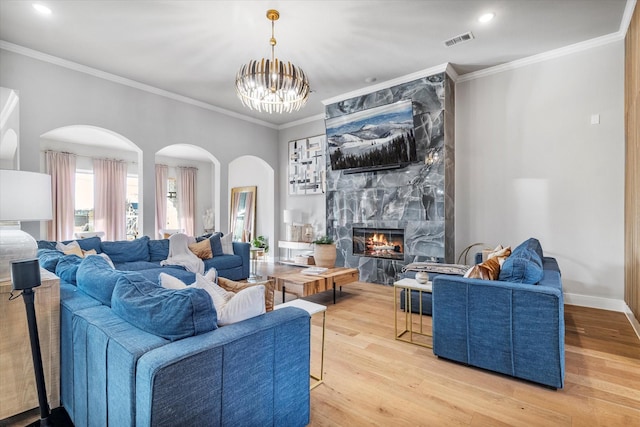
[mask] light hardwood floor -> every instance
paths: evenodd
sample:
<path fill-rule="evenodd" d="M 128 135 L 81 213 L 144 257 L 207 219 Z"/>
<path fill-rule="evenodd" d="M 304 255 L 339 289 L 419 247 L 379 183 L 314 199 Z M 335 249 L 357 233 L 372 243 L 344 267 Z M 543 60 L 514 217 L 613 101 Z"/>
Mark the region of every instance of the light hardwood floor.
<path fill-rule="evenodd" d="M 311 426 L 557 426 L 640 426 L 640 342 L 623 313 L 572 306 L 565 306 L 566 344 L 566 366 L 565 389 L 556 391 L 534 384 L 436 358 L 430 349 L 394 340 L 393 287 L 357 282 L 345 286 L 334 306 L 330 292 L 314 295 L 307 299 L 327 306 L 325 362 L 325 383 L 311 391 Z M 312 320 L 312 370 L 318 370 L 320 357 L 321 316 L 317 315 Z M 261 263 L 261 274 L 287 268 Z M 35 418 L 30 416 L 9 425 L 21 425 Z"/>
<path fill-rule="evenodd" d="M 311 426 L 379 425 L 384 426 L 446 426 L 450 425 L 499 426 L 640 426 L 640 341 L 623 313 L 572 306 L 565 307 L 566 341 L 566 365 L 565 388 L 556 391 L 531 383 L 437 358 L 430 349 L 394 340 L 393 287 L 359 282 L 346 286 L 336 305 L 332 304 L 329 292 L 306 298 L 328 306 L 325 363 L 325 383 L 311 391 Z M 312 332 L 315 345 L 320 333 L 320 316 L 313 320 Z M 314 345 L 311 362 L 318 361 L 318 353 Z"/>

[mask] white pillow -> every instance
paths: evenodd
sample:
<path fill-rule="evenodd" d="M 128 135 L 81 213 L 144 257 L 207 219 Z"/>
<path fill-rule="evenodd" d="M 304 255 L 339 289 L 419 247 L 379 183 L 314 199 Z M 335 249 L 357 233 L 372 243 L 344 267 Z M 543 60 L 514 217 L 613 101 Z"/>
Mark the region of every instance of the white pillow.
<path fill-rule="evenodd" d="M 160 285 L 167 289 L 173 289 L 178 290 L 186 288 L 188 286 L 184 282 L 177 278 L 171 275 L 164 273 L 160 273 L 159 276 Z"/>
<path fill-rule="evenodd" d="M 232 240 L 232 236 L 231 234 L 227 234 L 221 238 L 221 242 L 223 253 L 227 255 L 234 255 Z"/>
<path fill-rule="evenodd" d="M 227 325 L 239 322 L 265 313 L 265 290 L 264 285 L 259 285 L 246 288 L 237 293 L 227 291 L 216 284 L 208 280 L 202 275 L 196 274 L 196 281 L 192 286 L 206 290 L 211 297 L 217 313 L 217 322 L 219 326 Z"/>

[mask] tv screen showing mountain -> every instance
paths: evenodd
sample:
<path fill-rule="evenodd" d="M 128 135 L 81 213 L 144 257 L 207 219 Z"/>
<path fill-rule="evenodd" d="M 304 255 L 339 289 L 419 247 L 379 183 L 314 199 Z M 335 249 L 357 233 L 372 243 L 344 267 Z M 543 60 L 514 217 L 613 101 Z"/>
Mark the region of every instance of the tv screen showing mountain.
<path fill-rule="evenodd" d="M 413 112 L 411 100 L 406 100 L 395 103 L 373 108 L 326 120 L 327 140 L 332 170 L 342 170 L 346 172 L 357 172 L 371 170 L 380 170 L 400 167 L 417 161 L 417 154 L 414 133 Z"/>

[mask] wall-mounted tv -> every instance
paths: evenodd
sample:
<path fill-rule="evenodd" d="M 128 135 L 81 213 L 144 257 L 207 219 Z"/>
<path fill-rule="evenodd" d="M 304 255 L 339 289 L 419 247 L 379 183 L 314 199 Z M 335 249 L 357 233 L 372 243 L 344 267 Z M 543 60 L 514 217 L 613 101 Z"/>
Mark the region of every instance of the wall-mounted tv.
<path fill-rule="evenodd" d="M 326 131 L 331 167 L 335 171 L 341 170 L 345 173 L 365 172 L 399 168 L 418 161 L 414 132 L 413 109 L 411 100 L 403 100 L 398 102 L 368 109 L 325 120 Z"/>

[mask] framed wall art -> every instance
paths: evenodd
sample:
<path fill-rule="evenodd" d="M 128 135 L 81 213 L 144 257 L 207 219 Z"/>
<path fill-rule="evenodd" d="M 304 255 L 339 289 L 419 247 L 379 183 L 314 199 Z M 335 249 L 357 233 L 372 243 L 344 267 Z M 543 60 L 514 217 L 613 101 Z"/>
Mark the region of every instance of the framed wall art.
<path fill-rule="evenodd" d="M 326 140 L 325 134 L 288 142 L 289 144 L 289 162 L 288 179 L 289 195 L 301 195 L 320 194 L 324 193 L 324 186 L 326 170 L 325 154 Z"/>

